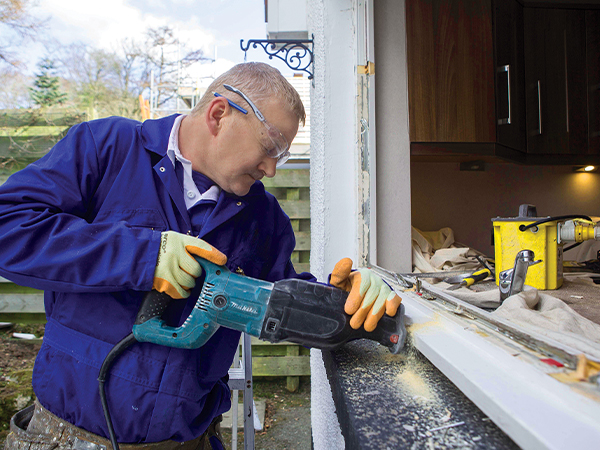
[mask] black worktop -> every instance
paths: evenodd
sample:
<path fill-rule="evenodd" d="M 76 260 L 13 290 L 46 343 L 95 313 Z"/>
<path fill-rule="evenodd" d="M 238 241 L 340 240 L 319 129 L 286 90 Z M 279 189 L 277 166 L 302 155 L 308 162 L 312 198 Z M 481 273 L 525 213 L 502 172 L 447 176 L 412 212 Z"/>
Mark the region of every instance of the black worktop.
<path fill-rule="evenodd" d="M 400 355 L 393 355 L 384 347 L 372 341 L 358 340 L 349 343 L 339 350 L 322 352 L 342 433 L 345 439 L 347 449 L 443 449 L 447 448 L 476 449 L 519 449 L 517 445 L 501 430 L 447 378 L 409 343 Z"/>

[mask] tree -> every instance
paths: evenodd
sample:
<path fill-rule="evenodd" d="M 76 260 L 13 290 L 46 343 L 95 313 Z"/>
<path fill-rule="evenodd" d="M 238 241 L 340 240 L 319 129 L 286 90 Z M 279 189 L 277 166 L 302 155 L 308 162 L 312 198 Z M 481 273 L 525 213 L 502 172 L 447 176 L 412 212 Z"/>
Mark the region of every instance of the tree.
<path fill-rule="evenodd" d="M 185 44 L 179 41 L 170 27 L 159 28 L 149 28 L 143 41 L 128 39 L 121 41 L 118 48 L 111 50 L 99 49 L 80 42 L 71 44 L 66 46 L 57 41 L 50 42 L 46 45 L 48 58 L 57 64 L 52 68 L 56 73 L 47 70 L 47 75 L 60 76 L 61 87 L 68 93 L 68 99 L 64 105 L 81 111 L 87 110 L 91 117 L 104 117 L 115 115 L 140 118 L 139 95 L 150 88 L 150 77 L 154 74 L 154 85 L 155 105 L 162 107 L 174 105 L 177 97 L 177 85 L 183 83 L 192 84 L 193 80 L 185 78 L 185 69 L 193 64 L 209 60 L 202 55 L 202 50 L 187 50 Z"/>
<path fill-rule="evenodd" d="M 19 62 L 16 56 L 16 48 L 28 39 L 33 38 L 44 24 L 44 22 L 33 17 L 30 11 L 34 4 L 34 0 L 0 0 L 0 63 L 4 62 L 16 66 Z"/>
<path fill-rule="evenodd" d="M 129 117 L 139 117 L 139 108 L 135 86 L 129 81 L 131 69 L 129 65 L 134 64 L 116 52 L 98 49 L 82 43 L 75 43 L 53 51 L 57 57 L 70 99 L 70 105 L 81 110 L 88 110 L 91 117 L 104 117 L 112 115 L 117 115 Z"/>
<path fill-rule="evenodd" d="M 32 106 L 32 102 L 28 88 L 31 84 L 31 77 L 24 74 L 13 66 L 6 64 L 0 66 L 0 86 L 3 86 L 0 90 L 0 110 L 27 107 Z"/>
<path fill-rule="evenodd" d="M 143 59 L 143 53 L 138 42 L 130 38 L 124 38 L 120 44 L 120 49 L 116 53 L 122 53 L 120 74 L 121 82 L 121 88 L 126 91 L 130 91 L 137 96 L 144 90 L 142 79 L 141 81 L 141 72 L 140 63 Z"/>
<path fill-rule="evenodd" d="M 35 88 L 30 88 L 30 94 L 34 103 L 40 106 L 51 106 L 64 103 L 68 96 L 60 90 L 60 83 L 59 79 L 55 74 L 55 69 L 54 62 L 47 58 L 45 58 L 37 64 L 40 71 L 36 76 L 34 83 Z"/>
<path fill-rule="evenodd" d="M 165 106 L 177 96 L 177 84 L 185 80 L 186 69 L 196 63 L 213 60 L 204 56 L 202 50 L 188 50 L 185 43 L 181 42 L 175 35 L 174 31 L 169 25 L 157 28 L 149 28 L 146 33 L 146 38 L 142 46 L 143 71 L 141 79 L 146 81 L 145 87 L 150 87 L 150 79 L 154 78 L 155 100 L 157 106 Z"/>
<path fill-rule="evenodd" d="M 185 80 L 186 69 L 193 64 L 208 60 L 200 50 L 188 50 L 185 44 L 180 42 L 171 28 L 166 26 L 157 28 L 148 28 L 144 41 L 129 39 L 121 40 L 119 48 L 112 51 L 98 49 L 82 43 L 77 43 L 66 46 L 55 44 L 52 54 L 56 56 L 73 106 L 80 109 L 87 108 L 99 117 L 118 115 L 130 117 L 140 117 L 138 96 L 150 87 L 152 76 L 154 81 L 154 104 L 160 107 L 173 106 L 177 97 L 177 89 L 178 83 L 192 84 L 192 80 Z"/>

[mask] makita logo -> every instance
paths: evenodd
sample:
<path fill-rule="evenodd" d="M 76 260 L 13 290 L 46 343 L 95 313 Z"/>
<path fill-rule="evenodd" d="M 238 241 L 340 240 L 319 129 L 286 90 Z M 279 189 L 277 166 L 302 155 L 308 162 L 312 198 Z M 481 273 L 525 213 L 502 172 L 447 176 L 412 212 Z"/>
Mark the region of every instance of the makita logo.
<path fill-rule="evenodd" d="M 255 307 L 247 305 L 243 305 L 233 302 L 230 304 L 232 304 L 234 308 L 243 312 L 248 313 L 255 315 L 259 312 L 258 311 Z"/>

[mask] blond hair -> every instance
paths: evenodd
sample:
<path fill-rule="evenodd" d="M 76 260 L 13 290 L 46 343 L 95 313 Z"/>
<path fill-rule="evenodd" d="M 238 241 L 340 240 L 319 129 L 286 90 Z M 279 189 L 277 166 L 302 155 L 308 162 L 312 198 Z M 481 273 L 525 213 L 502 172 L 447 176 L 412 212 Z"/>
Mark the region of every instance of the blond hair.
<path fill-rule="evenodd" d="M 244 100 L 227 90 L 222 85 L 228 84 L 240 90 L 254 102 L 259 109 L 270 99 L 275 98 L 283 102 L 304 126 L 306 116 L 303 104 L 297 91 L 282 75 L 278 70 L 264 63 L 256 62 L 250 62 L 237 65 L 215 79 L 193 109 L 192 116 L 201 113 L 212 100 L 215 92 L 246 108 Z"/>

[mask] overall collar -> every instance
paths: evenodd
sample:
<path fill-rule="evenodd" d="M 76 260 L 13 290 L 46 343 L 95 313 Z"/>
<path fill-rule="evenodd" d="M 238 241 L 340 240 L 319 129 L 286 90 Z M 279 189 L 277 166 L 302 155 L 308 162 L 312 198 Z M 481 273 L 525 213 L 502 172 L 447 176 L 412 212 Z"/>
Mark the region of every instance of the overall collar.
<path fill-rule="evenodd" d="M 143 146 L 148 150 L 161 156 L 165 156 L 168 148 L 170 133 L 174 123 L 179 114 L 176 114 L 158 119 L 149 119 L 138 125 L 138 131 L 141 137 Z"/>

